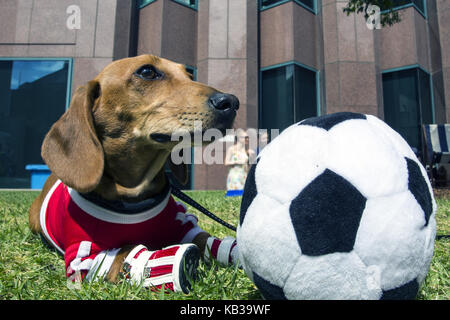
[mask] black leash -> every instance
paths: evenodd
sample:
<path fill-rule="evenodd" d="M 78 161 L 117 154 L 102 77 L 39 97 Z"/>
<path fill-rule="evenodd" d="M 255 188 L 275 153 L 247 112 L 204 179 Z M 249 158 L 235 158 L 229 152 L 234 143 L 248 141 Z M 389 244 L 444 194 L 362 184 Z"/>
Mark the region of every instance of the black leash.
<path fill-rule="evenodd" d="M 236 232 L 236 227 L 235 227 L 221 219 L 215 215 L 199 204 L 194 200 L 184 193 L 179 189 L 172 184 L 171 187 L 172 194 L 179 198 L 181 200 L 187 203 L 215 221 L 228 228 Z"/>
<path fill-rule="evenodd" d="M 172 194 L 179 198 L 181 200 L 187 203 L 201 212 L 215 221 L 231 230 L 235 231 L 236 233 L 236 228 L 215 215 L 205 208 L 198 203 L 175 186 L 172 183 L 171 188 Z M 436 240 L 449 239 L 450 235 L 436 235 Z"/>

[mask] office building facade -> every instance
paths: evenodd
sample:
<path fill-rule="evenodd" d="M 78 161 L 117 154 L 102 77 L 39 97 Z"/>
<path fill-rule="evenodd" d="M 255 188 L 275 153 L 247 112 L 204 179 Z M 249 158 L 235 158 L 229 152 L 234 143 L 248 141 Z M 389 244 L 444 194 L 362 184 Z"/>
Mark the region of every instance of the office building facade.
<path fill-rule="evenodd" d="M 420 127 L 423 123 L 450 123 L 450 2 L 446 0 L 394 0 L 402 22 L 379 29 L 370 29 L 362 13 L 347 15 L 342 11 L 348 1 L 330 0 L 44 0 L 0 0 L 0 188 L 26 188 L 29 184 L 29 172 L 25 170 L 25 165 L 42 163 L 39 151 L 43 136 L 50 126 L 65 110 L 76 87 L 90 80 L 110 62 L 126 57 L 150 53 L 184 64 L 197 80 L 237 96 L 242 104 L 235 122 L 235 128 L 280 129 L 308 117 L 342 111 L 358 112 L 376 115 L 392 126 L 421 154 L 423 145 Z M 202 163 L 191 166 L 191 181 L 185 188 L 202 189 L 225 189 L 227 169 L 223 164 Z"/>

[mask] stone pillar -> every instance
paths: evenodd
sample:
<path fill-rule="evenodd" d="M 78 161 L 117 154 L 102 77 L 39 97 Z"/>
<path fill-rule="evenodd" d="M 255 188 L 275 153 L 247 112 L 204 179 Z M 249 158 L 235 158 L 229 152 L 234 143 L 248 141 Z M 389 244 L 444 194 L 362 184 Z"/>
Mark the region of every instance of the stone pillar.
<path fill-rule="evenodd" d="M 447 0 L 436 0 L 437 12 L 437 17 L 439 28 L 439 35 L 441 51 L 442 63 L 442 95 L 437 97 L 435 96 L 435 102 L 436 98 L 440 98 L 444 107 L 445 113 L 442 117 L 442 119 L 438 119 L 440 123 L 450 123 L 450 18 L 450 2 Z"/>
<path fill-rule="evenodd" d="M 194 10 L 176 2 L 168 0 L 158 0 L 140 9 L 139 16 L 139 28 L 137 54 L 153 54 L 159 56 L 184 64 L 191 66 L 196 66 L 197 38 L 197 12 Z"/>
<path fill-rule="evenodd" d="M 240 101 L 240 108 L 233 128 L 245 128 L 257 126 L 257 36 L 257 2 L 249 0 L 199 0 L 198 16 L 197 75 L 198 81 L 209 85 L 221 91 L 236 95 Z M 225 189 L 226 184 L 227 168 L 222 164 L 207 165 L 203 164 L 196 164 L 194 168 L 194 189 Z M 223 159 L 225 155 L 225 148 L 223 148 Z M 202 158 L 197 153 L 196 159 Z"/>
<path fill-rule="evenodd" d="M 329 0 L 322 2 L 324 48 L 325 94 L 326 113 L 346 111 L 365 113 L 379 116 L 382 111 L 382 101 L 381 84 L 375 51 L 375 43 L 376 31 L 369 30 L 362 14 L 352 14 L 348 16 L 342 11 L 347 1 L 335 1 Z"/>

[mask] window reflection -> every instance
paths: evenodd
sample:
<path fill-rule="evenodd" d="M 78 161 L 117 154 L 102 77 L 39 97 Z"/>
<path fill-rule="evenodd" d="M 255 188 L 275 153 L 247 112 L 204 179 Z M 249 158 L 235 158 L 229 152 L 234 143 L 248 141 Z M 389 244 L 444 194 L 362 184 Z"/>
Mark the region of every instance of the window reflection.
<path fill-rule="evenodd" d="M 289 2 L 286 0 L 261 0 L 260 4 L 261 8 L 262 9 L 263 9 L 270 6 L 283 3 L 285 2 Z M 314 0 L 293 0 L 296 2 L 302 4 L 307 7 L 313 10 L 314 10 L 315 6 Z"/>
<path fill-rule="evenodd" d="M 421 124 L 428 124 L 433 122 L 433 112 L 431 94 L 430 76 L 425 72 L 418 68 L 413 68 L 394 72 L 384 73 L 382 78 L 383 84 L 384 116 L 386 122 L 394 129 L 401 134 L 411 147 L 415 148 L 420 152 L 422 148 Z"/>
<path fill-rule="evenodd" d="M 267 129 L 276 129 L 283 130 L 292 124 L 300 121 L 306 118 L 317 116 L 317 93 L 316 72 L 294 64 L 283 66 L 262 71 L 261 121 L 260 128 Z"/>
<path fill-rule="evenodd" d="M 66 99 L 69 80 L 69 60 L 0 60 L 0 188 L 29 188 L 30 173 L 25 170 L 26 164 L 43 164 L 40 154 L 42 141 L 51 126 L 64 112 L 67 104 Z"/>

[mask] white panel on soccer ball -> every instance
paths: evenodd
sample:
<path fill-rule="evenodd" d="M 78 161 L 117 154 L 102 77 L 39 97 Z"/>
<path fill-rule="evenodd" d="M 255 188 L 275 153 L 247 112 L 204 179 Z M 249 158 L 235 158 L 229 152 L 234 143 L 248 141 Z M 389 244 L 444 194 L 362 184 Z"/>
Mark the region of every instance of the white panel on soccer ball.
<path fill-rule="evenodd" d="M 412 149 L 399 133 L 394 130 L 385 123 L 376 117 L 367 114 L 367 121 L 376 129 L 380 136 L 384 136 L 384 139 L 389 139 L 401 156 L 407 157 L 415 161 L 418 165 L 426 182 L 431 194 L 432 192 L 432 187 L 427 174 L 426 170 L 417 158 Z M 433 198 L 433 213 L 437 207 Z"/>
<path fill-rule="evenodd" d="M 251 261 L 246 263 L 246 267 L 251 269 L 266 280 L 280 286 L 283 284 L 298 257 L 301 253 L 301 250 L 297 243 L 289 214 L 289 204 L 282 204 L 262 194 L 258 194 L 248 209 L 245 219 L 237 234 L 237 239 L 241 256 L 252 257 Z M 269 270 L 275 263 L 277 267 L 277 272 L 273 272 Z"/>
<path fill-rule="evenodd" d="M 288 299 L 330 299 L 335 300 L 358 299 L 379 299 L 381 292 L 378 270 L 366 266 L 354 252 L 347 253 L 336 253 L 315 257 L 302 255 L 291 272 L 291 276 L 286 281 L 284 288 L 284 293 Z"/>
<path fill-rule="evenodd" d="M 419 283 L 423 282 L 428 273 L 429 267 L 431 263 L 434 251 L 434 245 L 436 233 L 436 226 L 435 213 L 430 218 L 428 224 L 426 234 L 426 238 L 424 248 L 424 257 L 422 261 L 422 266 L 419 273 L 417 278 Z"/>
<path fill-rule="evenodd" d="M 404 156 L 416 161 L 428 186 L 431 194 L 432 190 L 431 184 L 428 178 L 428 175 L 425 169 L 417 158 L 415 154 L 412 149 L 399 133 L 394 130 L 385 123 L 376 117 L 367 114 L 367 120 L 370 124 L 374 126 L 380 136 L 383 135 L 385 139 L 389 139 L 398 151 L 400 155 Z M 436 209 L 436 205 L 433 199 L 433 211 L 437 210 Z"/>
<path fill-rule="evenodd" d="M 366 265 L 378 266 L 381 270 L 381 282 L 383 290 L 389 290 L 402 285 L 416 278 L 423 266 L 421 262 L 424 257 L 424 245 L 428 230 L 423 227 L 425 222 L 423 210 L 410 192 L 406 191 L 392 196 L 369 199 L 362 217 L 354 246 L 354 250 Z"/>
<path fill-rule="evenodd" d="M 302 189 L 325 170 L 325 165 L 324 161 L 328 158 L 328 133 L 324 130 L 319 128 L 308 126 L 299 126 L 296 124 L 287 129 L 279 136 L 269 144 L 262 150 L 260 160 L 256 168 L 255 177 L 258 193 L 263 193 L 270 196 L 283 204 L 295 198 Z M 296 146 L 303 146 L 300 148 Z"/>
<path fill-rule="evenodd" d="M 385 141 L 366 121 L 357 120 L 353 121 L 350 120 L 337 125 L 329 131 L 330 136 L 329 149 L 328 168 L 342 176 L 350 182 L 365 196 L 369 198 L 387 195 L 407 190 L 408 176 L 406 164 L 404 158 L 394 149 L 389 141 Z"/>
<path fill-rule="evenodd" d="M 409 145 L 399 133 L 394 130 L 384 122 L 377 118 L 371 115 L 366 115 L 368 121 L 370 125 L 374 126 L 374 131 L 376 131 L 380 138 L 385 140 L 395 146 L 395 148 L 402 156 L 410 158 L 418 161 L 416 156 L 413 151 Z"/>

